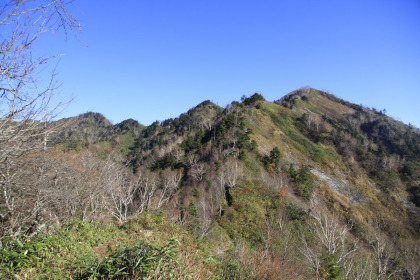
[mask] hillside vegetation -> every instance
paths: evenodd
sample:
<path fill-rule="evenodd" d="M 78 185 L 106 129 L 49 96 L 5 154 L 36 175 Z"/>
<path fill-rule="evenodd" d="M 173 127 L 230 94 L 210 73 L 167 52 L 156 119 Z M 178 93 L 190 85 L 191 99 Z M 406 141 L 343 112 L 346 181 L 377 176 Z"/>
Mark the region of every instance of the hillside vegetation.
<path fill-rule="evenodd" d="M 371 109 L 342 100 L 329 93 L 310 88 L 301 88 L 274 102 L 267 101 L 257 93 L 222 108 L 207 100 L 176 118 L 154 123 L 146 127 L 131 119 L 114 126 L 99 113 L 90 113 L 48 124 L 55 128 L 45 149 L 35 149 L 21 155 L 7 167 L 3 193 L 0 199 L 0 279 L 310 279 L 420 279 L 420 134 L 417 128 L 397 121 L 387 116 L 385 110 Z"/>

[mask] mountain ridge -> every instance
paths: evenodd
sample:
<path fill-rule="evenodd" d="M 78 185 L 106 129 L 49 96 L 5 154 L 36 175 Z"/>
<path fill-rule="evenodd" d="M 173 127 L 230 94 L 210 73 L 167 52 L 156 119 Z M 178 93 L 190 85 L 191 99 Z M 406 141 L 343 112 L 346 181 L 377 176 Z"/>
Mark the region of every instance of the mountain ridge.
<path fill-rule="evenodd" d="M 144 127 L 130 119 L 113 126 L 102 114 L 90 113 L 71 119 L 69 124 L 44 153 L 36 154 L 51 166 L 51 171 L 45 167 L 40 175 L 28 173 L 21 178 L 35 177 L 44 178 L 37 187 L 40 193 L 55 194 L 48 197 L 54 207 L 46 208 L 33 224 L 47 224 L 47 217 L 55 217 L 57 222 L 64 223 L 71 217 L 104 222 L 116 221 L 118 225 L 138 226 L 136 221 L 142 221 L 142 230 L 157 229 L 141 219 L 150 219 L 149 214 L 156 215 L 165 226 L 158 229 L 159 233 L 171 236 L 169 223 L 182 227 L 185 235 L 206 250 L 196 249 L 201 255 L 211 252 L 216 267 L 205 269 L 206 273 L 225 279 L 315 279 L 371 279 L 369 275 L 382 279 L 415 279 L 420 272 L 419 252 L 420 222 L 420 135 L 416 129 L 386 116 L 385 112 L 374 110 L 342 100 L 329 93 L 310 88 L 301 88 L 273 102 L 266 101 L 259 92 L 234 102 L 223 108 L 207 100 L 199 104 L 180 116 Z M 30 156 L 27 160 L 28 170 L 37 170 Z M 57 185 L 65 187 L 66 192 L 56 194 Z M 62 201 L 63 195 L 70 204 L 56 208 Z M 64 127 L 66 120 L 57 122 Z M 381 266 L 387 260 L 387 269 Z M 329 240 L 330 233 L 336 239 Z"/>

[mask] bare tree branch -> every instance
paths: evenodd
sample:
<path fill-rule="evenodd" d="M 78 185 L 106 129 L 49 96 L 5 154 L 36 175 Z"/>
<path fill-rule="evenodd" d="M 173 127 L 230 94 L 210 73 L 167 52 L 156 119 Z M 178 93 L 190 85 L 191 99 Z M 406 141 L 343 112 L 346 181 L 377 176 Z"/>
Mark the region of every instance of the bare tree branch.
<path fill-rule="evenodd" d="M 47 32 L 54 32 L 63 27 L 67 35 L 67 31 L 79 29 L 80 25 L 68 10 L 72 1 L 58 0 L 4 0 L 0 5 L 0 187 L 2 191 L 0 197 L 0 216 L 9 222 L 6 229 L 3 223 L 2 236 L 9 235 L 18 235 L 25 231 L 25 223 L 32 219 L 39 211 L 46 202 L 35 190 L 31 193 L 26 192 L 26 196 L 21 196 L 21 191 L 29 189 L 29 184 L 18 180 L 24 174 L 19 158 L 34 151 L 45 149 L 48 136 L 55 128 L 45 124 L 56 116 L 58 107 L 62 104 L 52 105 L 52 99 L 58 86 L 54 73 L 45 87 L 38 79 L 43 65 L 49 62 L 55 55 L 35 58 L 31 51 L 40 37 Z M 34 209 L 28 211 L 24 219 L 25 212 L 16 212 L 23 209 L 29 205 L 34 205 Z"/>

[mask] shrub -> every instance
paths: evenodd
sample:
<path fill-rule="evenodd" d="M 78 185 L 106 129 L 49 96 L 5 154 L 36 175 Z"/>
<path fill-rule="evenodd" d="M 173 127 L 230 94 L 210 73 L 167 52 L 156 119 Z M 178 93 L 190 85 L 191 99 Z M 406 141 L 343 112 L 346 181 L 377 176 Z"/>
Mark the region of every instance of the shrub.
<path fill-rule="evenodd" d="M 297 172 L 291 164 L 288 171 L 291 177 L 293 182 L 296 184 L 296 194 L 304 198 L 309 200 L 311 195 L 313 191 L 313 181 L 309 173 L 309 169 L 307 167 L 303 167 L 298 171 Z"/>
<path fill-rule="evenodd" d="M 90 279 L 94 278 L 109 279 L 125 279 L 142 278 L 153 275 L 158 272 L 161 275 L 165 275 L 167 271 L 174 269 L 177 265 L 174 259 L 178 251 L 177 246 L 177 239 L 171 238 L 164 246 L 160 246 L 155 243 L 150 244 L 143 240 L 141 240 L 137 246 L 120 249 L 103 259 L 99 265 L 82 271 L 76 279 Z"/>
<path fill-rule="evenodd" d="M 338 258 L 335 254 L 324 251 L 323 250 L 321 259 L 322 263 L 322 266 L 318 274 L 319 279 L 332 280 L 337 280 L 342 279 L 343 274 L 344 276 L 344 271 L 343 267 L 339 266 L 338 263 Z"/>
<path fill-rule="evenodd" d="M 295 204 L 288 202 L 287 204 L 286 202 L 284 209 L 287 216 L 289 220 L 293 221 L 297 221 L 302 222 L 304 221 L 307 215 L 306 211 L 302 208 Z"/>
<path fill-rule="evenodd" d="M 249 97 L 244 99 L 243 102 L 243 104 L 248 105 L 246 106 L 251 105 L 252 105 L 256 103 L 257 102 L 261 101 L 265 101 L 264 97 L 260 94 L 258 93 L 254 93 L 253 95 Z"/>

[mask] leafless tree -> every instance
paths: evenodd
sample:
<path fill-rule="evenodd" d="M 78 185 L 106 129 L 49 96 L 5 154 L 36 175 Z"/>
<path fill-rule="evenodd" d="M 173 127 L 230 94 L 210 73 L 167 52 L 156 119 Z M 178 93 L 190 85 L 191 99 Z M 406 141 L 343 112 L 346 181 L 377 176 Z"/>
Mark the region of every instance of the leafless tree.
<path fill-rule="evenodd" d="M 212 117 L 214 116 L 208 116 L 202 120 L 199 125 L 201 129 L 210 130 L 212 129 L 213 125 L 213 121 Z"/>
<path fill-rule="evenodd" d="M 156 200 L 157 208 L 161 207 L 170 197 L 179 185 L 180 177 L 177 177 L 177 174 L 172 174 L 165 176 L 164 185 L 158 194 L 158 180 L 155 174 L 144 170 L 140 170 L 134 175 L 131 170 L 125 166 L 121 164 L 120 155 L 111 154 L 103 164 L 100 170 L 100 180 L 101 188 L 105 189 L 102 207 L 106 210 L 121 223 L 126 222 L 128 218 L 141 213 L 153 204 L 153 197 L 157 196 Z"/>
<path fill-rule="evenodd" d="M 79 217 L 84 220 L 90 220 L 98 218 L 102 209 L 104 194 L 106 191 L 106 186 L 107 176 L 112 177 L 103 169 L 109 169 L 109 165 L 105 161 L 98 158 L 88 151 L 80 153 L 75 153 L 69 152 L 65 153 L 56 149 L 51 149 L 46 152 L 39 152 L 34 155 L 33 168 L 27 172 L 33 178 L 39 178 L 37 185 L 32 185 L 32 188 L 40 190 L 44 199 L 48 201 L 42 211 L 56 217 L 58 223 L 73 217 Z M 31 162 L 31 158 L 25 157 L 23 160 L 27 163 Z"/>
<path fill-rule="evenodd" d="M 11 235 L 16 236 L 20 234 L 33 232 L 35 226 L 52 222 L 59 223 L 73 217 L 80 216 L 83 220 L 90 219 L 99 209 L 102 186 L 99 182 L 101 162 L 86 152 L 82 154 L 64 153 L 60 150 L 50 149 L 46 151 L 35 151 L 24 154 L 15 160 L 20 169 L 13 171 L 15 175 L 12 183 L 14 196 L 10 197 L 12 214 L 5 217 L 0 228 L 1 236 Z M 85 165 L 87 160 L 91 162 Z"/>
<path fill-rule="evenodd" d="M 190 152 L 187 156 L 187 163 L 189 167 L 191 167 L 197 163 L 198 161 L 197 157 L 195 153 Z"/>
<path fill-rule="evenodd" d="M 226 177 L 225 173 L 221 169 L 217 175 L 217 186 L 215 189 L 215 199 L 218 205 L 219 211 L 219 216 L 221 216 L 222 212 L 223 198 L 224 200 L 225 192 L 226 180 L 225 175 Z"/>
<path fill-rule="evenodd" d="M 236 186 L 236 185 L 238 181 L 242 175 L 242 168 L 239 164 L 238 160 L 228 160 L 224 166 L 224 169 L 226 184 L 230 190 L 231 189 Z"/>
<path fill-rule="evenodd" d="M 156 175 L 147 171 L 140 170 L 137 175 L 138 184 L 141 186 L 138 191 L 136 200 L 135 205 L 136 203 L 136 210 L 132 213 L 139 214 L 148 209 L 148 208 L 152 203 L 152 199 L 156 192 L 158 187 Z"/>
<path fill-rule="evenodd" d="M 320 122 L 315 113 L 311 112 L 311 111 L 306 109 L 306 111 L 303 115 L 302 117 L 305 124 L 308 128 L 315 131 L 319 133 L 320 129 Z"/>
<path fill-rule="evenodd" d="M 178 146 L 180 145 L 174 145 L 176 146 L 172 149 L 171 154 L 174 158 L 175 158 L 176 162 L 180 162 L 183 158 L 185 154 L 184 150 L 180 147 Z"/>
<path fill-rule="evenodd" d="M 172 198 L 172 197 L 178 189 L 180 185 L 182 178 L 182 172 L 180 171 L 164 170 L 162 174 L 161 185 L 161 187 L 159 191 L 158 200 L 156 207 L 160 208 Z"/>
<path fill-rule="evenodd" d="M 201 214 L 200 229 L 200 238 L 204 238 L 206 236 L 212 231 L 212 221 L 211 214 L 210 216 L 207 212 L 207 202 L 204 195 L 203 195 L 200 200 L 199 203 L 199 207 L 201 210 L 202 216 Z"/>
<path fill-rule="evenodd" d="M 394 259 L 396 255 L 396 251 L 392 242 L 385 236 L 377 231 L 371 238 L 369 243 L 371 248 L 373 252 L 373 259 L 376 267 L 377 279 L 392 279 L 392 277 L 401 272 L 400 268 L 395 266 Z"/>
<path fill-rule="evenodd" d="M 104 199 L 104 207 L 120 222 L 125 222 L 131 213 L 129 211 L 130 207 L 133 203 L 134 197 L 139 185 L 130 178 L 130 174 L 123 167 L 119 166 L 115 163 L 108 163 L 104 171 L 107 172 L 105 176 L 104 187 L 106 187 L 106 195 L 108 199 Z"/>
<path fill-rule="evenodd" d="M 322 204 L 319 198 L 315 195 L 312 196 L 310 206 L 310 214 L 311 218 L 310 228 L 321 248 L 311 247 L 304 238 L 303 241 L 304 245 L 301 251 L 312 268 L 317 275 L 319 274 L 322 264 L 320 250 L 324 250 L 328 253 L 337 256 L 337 264 L 343 268 L 347 277 L 350 273 L 353 266 L 353 261 L 352 254 L 358 250 L 357 240 L 350 238 L 349 234 L 350 228 L 342 223 L 339 219 L 329 212 Z"/>
<path fill-rule="evenodd" d="M 266 186 L 267 186 L 272 190 L 276 192 L 278 192 L 281 190 L 289 187 L 289 183 L 288 175 L 284 173 L 280 172 L 281 173 L 271 173 L 264 170 L 262 170 L 261 174 L 261 178 L 264 182 Z"/>
<path fill-rule="evenodd" d="M 41 212 L 47 200 L 39 189 L 34 187 L 43 181 L 42 175 L 40 178 L 30 178 L 26 172 L 16 172 L 16 168 L 10 165 L 3 166 L 3 173 L 10 176 L 4 176 L 2 181 L 3 187 L 1 210 L 0 218 L 0 240 L 8 236 L 15 237 L 27 232 L 35 220 L 37 215 Z M 20 160 L 21 166 L 25 171 L 30 172 L 30 164 Z M 26 183 L 28 179 L 32 179 L 32 182 Z M 13 162 L 17 164 L 19 162 Z"/>
<path fill-rule="evenodd" d="M 101 169 L 104 166 L 102 161 L 95 157 L 92 153 L 88 151 L 84 151 L 81 155 L 80 160 L 80 165 L 83 172 L 79 172 L 83 177 L 80 183 L 76 182 L 75 190 L 76 190 L 78 194 L 82 220 L 88 220 L 95 219 L 97 215 L 101 212 L 103 203 L 104 193 L 106 190 L 103 186 L 100 179 Z"/>
<path fill-rule="evenodd" d="M 367 251 L 363 251 L 365 252 L 359 252 L 359 255 L 355 258 L 353 263 L 352 264 L 350 273 L 347 273 L 347 279 L 362 280 L 371 280 L 375 279 L 374 276 L 373 266 L 370 253 Z"/>
<path fill-rule="evenodd" d="M 193 164 L 192 165 L 189 172 L 191 176 L 193 176 L 198 182 L 202 181 L 203 177 L 206 172 L 206 168 L 205 164 L 200 162 L 197 162 Z"/>
<path fill-rule="evenodd" d="M 411 280 L 419 279 L 420 277 L 420 241 L 416 240 L 414 241 L 410 240 L 405 242 L 401 245 L 403 256 L 405 264 L 405 269 L 407 273 Z"/>
<path fill-rule="evenodd" d="M 211 203 L 211 208 L 218 208 L 219 216 L 221 216 L 222 212 L 222 208 L 226 191 L 231 189 L 236 186 L 243 173 L 240 164 L 237 160 L 227 160 L 227 162 L 221 166 L 215 176 L 215 182 L 213 186 L 210 191 Z"/>
<path fill-rule="evenodd" d="M 56 116 L 59 105 L 51 106 L 51 101 L 58 86 L 55 80 L 56 75 L 52 74 L 46 86 L 42 88 L 38 76 L 42 65 L 50 61 L 54 56 L 35 58 L 32 53 L 32 49 L 40 37 L 47 32 L 56 31 L 61 27 L 67 32 L 79 28 L 78 22 L 71 14 L 68 9 L 71 1 L 59 0 L 41 0 L 37 1 L 23 0 L 4 0 L 0 5 L 0 126 L 0 184 L 1 190 L 0 205 L 0 215 L 2 220 L 15 221 L 17 215 L 23 215 L 23 213 L 17 213 L 18 203 L 25 203 L 17 192 L 15 179 L 19 176 L 20 168 L 17 161 L 21 156 L 35 150 L 40 150 L 44 148 L 49 135 L 53 129 L 45 124 Z M 19 228 L 12 234 L 9 227 L 8 232 L 13 235 L 19 234 Z"/>

